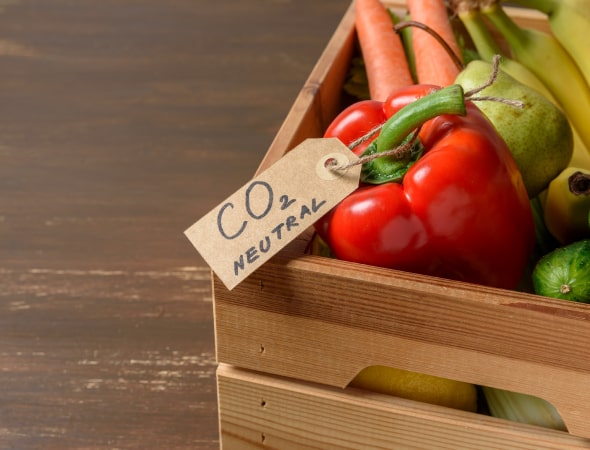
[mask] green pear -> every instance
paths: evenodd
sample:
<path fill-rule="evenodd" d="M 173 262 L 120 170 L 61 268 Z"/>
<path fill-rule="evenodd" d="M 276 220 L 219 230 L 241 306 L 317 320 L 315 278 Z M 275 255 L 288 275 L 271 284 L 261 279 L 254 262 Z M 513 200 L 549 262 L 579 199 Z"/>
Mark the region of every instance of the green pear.
<path fill-rule="evenodd" d="M 479 92 L 473 98 L 484 96 L 522 102 L 523 108 L 494 100 L 477 101 L 476 105 L 488 118 L 509 148 L 521 173 L 525 185 L 530 198 L 536 197 L 569 164 L 573 151 L 573 133 L 567 117 L 558 107 L 537 91 L 518 81 L 500 69 L 492 84 Z M 479 60 L 474 60 L 456 77 L 456 83 L 462 86 L 465 92 L 485 85 L 493 72 L 492 64 Z"/>

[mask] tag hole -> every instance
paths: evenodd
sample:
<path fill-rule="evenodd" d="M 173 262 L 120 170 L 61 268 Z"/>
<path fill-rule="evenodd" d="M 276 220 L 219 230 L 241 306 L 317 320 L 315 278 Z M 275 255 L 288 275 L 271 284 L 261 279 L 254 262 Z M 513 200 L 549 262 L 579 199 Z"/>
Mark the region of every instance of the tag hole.
<path fill-rule="evenodd" d="M 331 158 L 327 158 L 324 163 L 324 167 L 328 169 L 337 165 L 337 161 L 335 158 L 329 157 Z"/>
<path fill-rule="evenodd" d="M 348 161 L 345 155 L 341 153 L 333 153 L 326 155 L 318 160 L 316 166 L 316 173 L 320 179 L 328 181 L 335 180 L 345 175 Z"/>
<path fill-rule="evenodd" d="M 267 404 L 266 400 L 262 399 L 260 403 L 260 406 L 263 408 L 265 408 Z"/>
<path fill-rule="evenodd" d="M 265 348 L 263 344 L 260 344 L 259 350 L 259 354 L 260 352 L 261 354 L 265 352 Z"/>

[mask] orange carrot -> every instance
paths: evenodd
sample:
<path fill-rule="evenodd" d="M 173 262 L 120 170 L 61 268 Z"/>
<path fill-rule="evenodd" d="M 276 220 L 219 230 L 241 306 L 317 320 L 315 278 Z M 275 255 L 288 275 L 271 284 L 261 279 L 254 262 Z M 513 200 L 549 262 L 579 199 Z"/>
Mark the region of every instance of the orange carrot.
<path fill-rule="evenodd" d="M 419 83 L 443 86 L 453 84 L 460 70 L 444 48 L 435 39 L 425 31 L 417 28 L 412 28 L 412 39 L 417 77 Z M 406 0 L 410 15 L 410 19 L 424 24 L 431 28 L 444 39 L 456 55 L 462 61 L 460 50 L 449 19 L 444 0 Z"/>
<path fill-rule="evenodd" d="M 357 34 L 365 65 L 368 80 L 370 95 L 373 100 L 384 101 L 392 91 L 409 85 L 414 84 L 400 37 L 393 28 L 393 23 L 389 14 L 384 5 L 378 0 L 355 0 L 355 22 Z"/>

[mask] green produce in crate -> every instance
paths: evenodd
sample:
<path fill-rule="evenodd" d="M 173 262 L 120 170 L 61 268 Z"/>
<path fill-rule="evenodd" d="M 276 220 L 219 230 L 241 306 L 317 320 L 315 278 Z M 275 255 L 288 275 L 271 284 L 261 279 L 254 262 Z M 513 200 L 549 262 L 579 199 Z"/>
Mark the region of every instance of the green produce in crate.
<path fill-rule="evenodd" d="M 533 270 L 533 282 L 535 293 L 545 296 L 579 302 L 590 303 L 590 239 L 585 239 L 556 249 L 541 258 Z"/>
<path fill-rule="evenodd" d="M 553 405 L 543 399 L 530 395 L 484 386 L 482 389 L 489 411 L 492 416 L 516 422 L 524 423 L 564 431 L 568 431 L 559 413 Z"/>
<path fill-rule="evenodd" d="M 500 69 L 493 83 L 477 94 L 523 102 L 523 108 L 517 108 L 512 105 L 498 101 L 479 101 L 476 106 L 488 117 L 504 140 L 513 155 L 521 173 L 530 198 L 537 196 L 569 164 L 573 151 L 573 133 L 567 117 L 560 109 L 538 92 L 521 83 Z M 469 63 L 456 80 L 467 92 L 485 84 L 493 70 L 493 65 L 480 59 Z"/>

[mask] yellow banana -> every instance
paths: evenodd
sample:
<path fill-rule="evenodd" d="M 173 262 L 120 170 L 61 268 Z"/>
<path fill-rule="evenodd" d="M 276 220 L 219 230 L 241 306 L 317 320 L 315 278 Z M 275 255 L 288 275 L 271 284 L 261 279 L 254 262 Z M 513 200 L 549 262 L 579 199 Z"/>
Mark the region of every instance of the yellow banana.
<path fill-rule="evenodd" d="M 550 183 L 547 189 L 544 207 L 544 219 L 547 229 L 563 246 L 576 241 L 590 237 L 589 215 L 590 211 L 590 170 L 573 167 L 568 167 Z"/>
<path fill-rule="evenodd" d="M 488 18 L 508 42 L 513 54 L 513 58 L 525 66 L 538 77 L 549 90 L 561 106 L 577 132 L 586 149 L 590 149 L 590 128 L 588 124 L 588 117 L 590 113 L 590 88 L 577 65 L 568 53 L 552 35 L 538 30 L 524 28 L 515 23 L 502 8 L 498 0 L 483 0 L 480 4 L 482 13 Z"/>
<path fill-rule="evenodd" d="M 481 14 L 471 0 L 453 0 L 451 4 L 454 11 L 462 22 L 471 38 L 480 57 L 487 62 L 492 62 L 494 55 L 501 55 L 500 68 L 519 82 L 537 91 L 561 109 L 561 106 L 554 96 L 532 71 L 519 62 L 502 54 L 502 50 L 490 32 Z M 570 121 L 573 130 L 574 146 L 573 154 L 569 165 L 590 170 L 590 153 L 581 138 L 575 127 Z"/>
<path fill-rule="evenodd" d="M 525 7 L 535 9 L 547 15 L 548 20 L 552 33 L 576 62 L 585 78 L 587 83 L 590 84 L 590 47 L 587 39 L 583 38 L 590 28 L 590 1 L 586 0 L 510 0 L 510 2 Z"/>
<path fill-rule="evenodd" d="M 575 128 L 572 128 L 574 141 L 574 150 L 570 161 L 569 166 L 576 167 L 581 169 L 590 170 L 590 153 L 585 146 Z"/>

